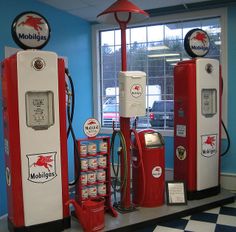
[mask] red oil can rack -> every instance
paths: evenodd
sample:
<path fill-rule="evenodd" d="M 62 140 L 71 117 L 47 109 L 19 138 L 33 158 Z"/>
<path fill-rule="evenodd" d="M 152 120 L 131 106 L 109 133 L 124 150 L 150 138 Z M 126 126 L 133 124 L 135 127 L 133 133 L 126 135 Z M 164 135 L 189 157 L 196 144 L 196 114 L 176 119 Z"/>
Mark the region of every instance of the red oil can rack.
<path fill-rule="evenodd" d="M 97 199 L 104 198 L 105 211 L 110 213 L 112 216 L 116 217 L 118 214 L 113 207 L 111 201 L 111 181 L 110 158 L 110 137 L 104 136 L 98 137 L 90 137 L 82 139 L 78 139 L 77 141 L 79 156 L 79 160 L 75 152 L 75 179 L 78 172 L 80 164 L 81 166 L 81 173 L 80 177 L 75 186 L 75 201 L 81 205 L 87 200 L 92 199 Z M 103 180 L 99 180 L 98 173 L 102 173 L 104 175 L 105 171 L 105 177 Z M 96 175 L 95 180 L 91 181 L 89 175 L 92 173 Z M 91 152 L 88 148 L 92 146 L 96 143 L 96 148 Z M 99 165 L 98 158 L 104 157 L 102 165 Z M 89 162 L 93 163 L 94 159 L 97 160 L 97 165 L 93 166 L 93 164 L 89 165 Z M 92 194 L 88 192 L 92 190 L 95 192 L 95 188 L 97 193 L 97 194 Z M 99 184 L 102 190 L 106 192 L 99 192 Z M 103 149 L 100 147 L 103 146 Z"/>

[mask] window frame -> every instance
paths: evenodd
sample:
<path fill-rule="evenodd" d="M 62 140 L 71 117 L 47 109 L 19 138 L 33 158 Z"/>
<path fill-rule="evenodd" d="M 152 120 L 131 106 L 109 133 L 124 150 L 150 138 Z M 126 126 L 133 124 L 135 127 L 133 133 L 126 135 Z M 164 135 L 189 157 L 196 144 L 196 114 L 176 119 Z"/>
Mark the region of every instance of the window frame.
<path fill-rule="evenodd" d="M 128 25 L 129 27 L 136 26 L 142 26 L 159 24 L 172 23 L 179 22 L 177 21 L 195 20 L 203 18 L 219 17 L 221 25 L 221 54 L 220 54 L 222 77 L 223 77 L 224 87 L 222 98 L 222 117 L 227 129 L 227 87 L 228 83 L 227 62 L 227 15 L 227 8 L 225 7 L 223 8 L 218 8 L 209 10 L 194 11 L 183 13 L 172 14 L 155 17 L 152 17 L 145 21 L 141 23 L 137 24 L 132 24 Z M 104 24 L 96 24 L 92 26 L 92 50 L 93 84 L 93 106 L 94 117 L 101 121 L 100 114 L 101 110 L 100 81 L 98 81 L 100 78 L 100 60 L 99 30 L 112 30 L 119 29 L 118 25 L 113 26 Z M 174 130 L 158 130 L 164 136 L 174 136 Z M 100 133 L 103 134 L 112 134 L 112 128 L 106 128 L 102 127 Z M 222 129 L 222 139 L 227 137 Z"/>

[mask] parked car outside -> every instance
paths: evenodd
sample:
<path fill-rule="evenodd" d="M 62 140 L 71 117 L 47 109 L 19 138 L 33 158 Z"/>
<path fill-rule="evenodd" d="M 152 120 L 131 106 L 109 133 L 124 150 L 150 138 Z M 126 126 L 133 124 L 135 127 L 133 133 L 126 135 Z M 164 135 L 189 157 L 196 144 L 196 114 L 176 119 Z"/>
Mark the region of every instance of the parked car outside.
<path fill-rule="evenodd" d="M 116 127 L 118 126 L 119 122 L 119 108 L 118 104 L 107 104 L 103 106 L 103 114 L 102 116 L 103 126 L 108 127 L 112 127 L 114 121 Z"/>
<path fill-rule="evenodd" d="M 120 118 L 119 117 L 119 105 L 117 104 L 105 104 L 107 105 L 103 105 L 102 125 L 105 127 L 112 127 L 114 121 L 115 127 L 119 127 L 120 123 L 119 122 Z M 136 124 L 137 128 L 146 128 L 151 127 L 147 116 L 140 116 L 136 118 Z M 130 120 L 130 124 L 132 128 L 134 125 L 135 119 L 133 116 Z"/>
<path fill-rule="evenodd" d="M 161 100 L 159 101 L 154 101 L 151 111 L 149 114 L 150 123 L 152 127 L 163 128 L 173 128 L 174 124 L 174 101 L 172 100 Z"/>

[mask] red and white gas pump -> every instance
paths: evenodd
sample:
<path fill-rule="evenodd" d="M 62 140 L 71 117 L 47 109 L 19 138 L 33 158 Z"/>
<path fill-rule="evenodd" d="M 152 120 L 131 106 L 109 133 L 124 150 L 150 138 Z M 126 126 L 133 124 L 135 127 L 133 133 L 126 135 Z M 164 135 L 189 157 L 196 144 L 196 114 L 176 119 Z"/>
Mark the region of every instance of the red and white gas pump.
<path fill-rule="evenodd" d="M 178 63 L 174 69 L 174 124 L 174 180 L 185 180 L 187 187 L 187 193 L 188 199 L 198 199 L 220 193 L 219 170 L 220 161 L 219 163 L 220 152 L 221 134 L 221 82 L 219 61 L 214 59 L 199 58 L 207 53 L 209 49 L 209 39 L 206 33 L 199 29 L 195 29 L 186 34 L 185 41 L 185 46 L 186 50 L 190 56 L 194 57 L 194 59 Z"/>
<path fill-rule="evenodd" d="M 69 200 L 68 185 L 68 172 L 66 122 L 65 74 L 64 61 L 58 58 L 57 53 L 35 50 L 22 51 L 4 60 L 1 65 L 1 76 L 3 108 L 4 132 L 5 156 L 7 185 L 8 207 L 8 226 L 10 231 L 61 231 L 70 226 L 70 219 L 69 208 L 64 204 Z M 40 25 L 43 33 L 45 29 L 44 20 L 40 15 L 31 12 L 16 18 L 17 20 L 14 27 L 18 30 L 24 26 L 25 19 L 40 18 Z M 18 41 L 19 44 L 24 42 L 22 48 L 27 46 L 26 40 L 33 32 L 25 33 L 29 25 L 20 32 L 22 41 Z M 46 35 L 40 34 L 39 37 L 46 41 Z M 34 47 L 34 43 L 29 41 L 31 48 Z"/>

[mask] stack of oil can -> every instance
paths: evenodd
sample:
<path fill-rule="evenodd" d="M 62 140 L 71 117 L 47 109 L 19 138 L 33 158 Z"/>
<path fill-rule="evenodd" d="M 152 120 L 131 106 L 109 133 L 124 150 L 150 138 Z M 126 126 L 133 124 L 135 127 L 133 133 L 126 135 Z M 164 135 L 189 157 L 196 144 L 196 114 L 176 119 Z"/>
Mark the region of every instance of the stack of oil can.
<path fill-rule="evenodd" d="M 94 141 L 92 142 L 84 142 L 80 144 L 81 169 L 80 183 L 81 189 L 81 200 L 84 201 L 84 200 L 99 197 L 106 196 L 107 193 L 106 182 L 107 156 L 108 149 L 108 145 L 106 141 Z"/>

